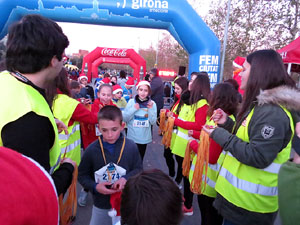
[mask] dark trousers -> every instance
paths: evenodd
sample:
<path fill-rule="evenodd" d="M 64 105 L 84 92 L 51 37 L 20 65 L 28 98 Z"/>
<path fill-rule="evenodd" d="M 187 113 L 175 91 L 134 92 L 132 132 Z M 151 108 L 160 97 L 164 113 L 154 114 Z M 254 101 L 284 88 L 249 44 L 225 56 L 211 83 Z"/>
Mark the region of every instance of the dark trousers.
<path fill-rule="evenodd" d="M 164 157 L 169 170 L 169 175 L 170 177 L 174 177 L 175 175 L 175 161 L 173 157 L 173 155 L 170 148 L 164 148 Z"/>
<path fill-rule="evenodd" d="M 138 149 L 142 160 L 142 162 L 146 151 L 147 145 L 148 144 L 137 144 Z"/>
<path fill-rule="evenodd" d="M 213 206 L 213 201 L 216 199 L 205 195 L 198 195 L 198 203 L 201 214 L 201 225 L 222 225 L 223 219 L 222 217 L 218 212 Z"/>
<path fill-rule="evenodd" d="M 184 197 L 185 199 L 184 204 L 187 209 L 189 209 L 192 207 L 193 199 L 193 195 L 195 195 L 191 192 L 190 187 L 190 183 L 187 177 L 183 177 L 184 189 Z"/>

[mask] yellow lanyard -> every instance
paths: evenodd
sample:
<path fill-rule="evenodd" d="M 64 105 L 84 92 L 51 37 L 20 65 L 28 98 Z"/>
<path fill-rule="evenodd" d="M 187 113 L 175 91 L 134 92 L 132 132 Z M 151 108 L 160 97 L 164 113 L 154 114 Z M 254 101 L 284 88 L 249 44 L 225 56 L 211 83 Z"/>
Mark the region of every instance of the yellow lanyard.
<path fill-rule="evenodd" d="M 100 135 L 98 138 L 102 153 L 103 158 L 106 166 L 106 164 L 107 164 L 105 155 L 103 146 L 102 141 L 100 137 Z M 123 141 L 123 142 L 120 154 L 118 160 L 116 164 L 119 164 L 120 161 L 124 150 L 126 140 L 125 142 L 125 135 Z"/>

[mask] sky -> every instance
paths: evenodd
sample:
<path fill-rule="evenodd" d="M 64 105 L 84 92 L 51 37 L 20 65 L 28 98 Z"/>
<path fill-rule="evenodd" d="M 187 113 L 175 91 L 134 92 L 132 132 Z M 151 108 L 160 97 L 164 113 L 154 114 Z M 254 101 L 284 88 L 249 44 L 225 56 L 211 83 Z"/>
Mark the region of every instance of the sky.
<path fill-rule="evenodd" d="M 97 25 L 84 24 L 72 23 L 65 23 L 59 22 L 58 24 L 62 27 L 63 31 L 68 37 L 70 43 L 66 51 L 67 56 L 73 53 L 77 53 L 80 49 L 91 51 L 98 47 L 123 48 L 134 48 L 137 52 L 139 48 L 147 48 L 152 45 L 155 48 L 157 48 L 157 43 L 159 39 L 163 37 L 163 33 L 167 33 L 169 32 L 164 30 L 150 29 L 139 28 L 125 27 L 116 27 Z M 210 1 L 204 0 L 197 0 L 197 6 L 201 2 L 201 7 L 197 7 L 197 12 L 202 15 L 206 15 L 209 9 L 209 5 Z M 187 1 L 192 2 L 192 0 Z"/>

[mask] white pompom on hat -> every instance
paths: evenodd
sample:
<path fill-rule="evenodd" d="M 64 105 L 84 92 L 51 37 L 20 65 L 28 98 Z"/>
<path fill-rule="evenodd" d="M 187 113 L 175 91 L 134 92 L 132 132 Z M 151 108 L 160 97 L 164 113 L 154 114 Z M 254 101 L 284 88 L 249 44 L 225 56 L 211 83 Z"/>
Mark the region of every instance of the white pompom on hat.
<path fill-rule="evenodd" d="M 150 83 L 149 82 L 145 80 L 141 80 L 141 81 L 137 83 L 136 87 L 137 91 L 138 89 L 141 85 L 146 85 L 150 87 L 151 87 Z"/>
<path fill-rule="evenodd" d="M 114 85 L 113 88 L 113 94 L 116 94 L 121 91 L 123 94 L 123 90 L 121 86 L 119 85 Z"/>
<path fill-rule="evenodd" d="M 80 74 L 79 78 L 78 79 L 80 82 L 82 78 L 83 80 L 85 78 L 87 81 L 88 79 L 88 77 L 84 74 Z"/>
<path fill-rule="evenodd" d="M 243 57 L 237 56 L 234 60 L 233 62 L 233 66 L 238 68 L 242 69 L 242 67 L 246 59 Z"/>

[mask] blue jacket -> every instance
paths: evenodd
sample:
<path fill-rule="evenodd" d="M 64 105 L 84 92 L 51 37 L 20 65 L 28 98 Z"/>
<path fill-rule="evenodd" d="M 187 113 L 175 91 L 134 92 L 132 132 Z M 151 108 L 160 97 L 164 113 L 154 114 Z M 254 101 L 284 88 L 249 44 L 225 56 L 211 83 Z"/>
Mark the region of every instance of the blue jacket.
<path fill-rule="evenodd" d="M 128 129 L 127 134 L 127 138 L 132 140 L 136 143 L 141 144 L 147 144 L 151 142 L 152 142 L 152 138 L 151 125 L 155 125 L 157 118 L 157 108 L 155 103 L 153 100 L 153 105 L 151 109 L 145 108 L 141 108 L 137 110 L 134 106 L 136 102 L 135 97 L 134 99 L 130 99 L 124 111 L 123 112 L 123 119 L 127 124 Z M 143 126 L 146 122 L 149 126 L 146 127 L 138 127 L 139 122 Z"/>

